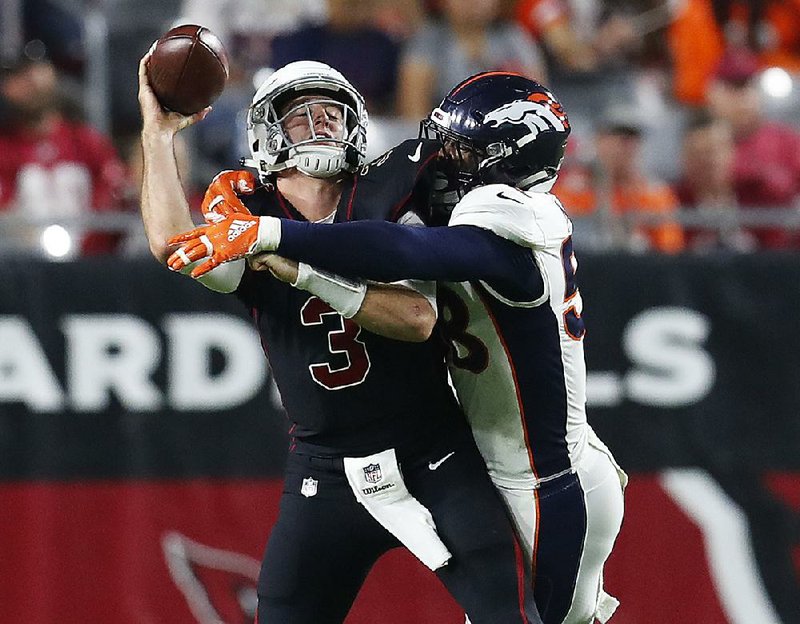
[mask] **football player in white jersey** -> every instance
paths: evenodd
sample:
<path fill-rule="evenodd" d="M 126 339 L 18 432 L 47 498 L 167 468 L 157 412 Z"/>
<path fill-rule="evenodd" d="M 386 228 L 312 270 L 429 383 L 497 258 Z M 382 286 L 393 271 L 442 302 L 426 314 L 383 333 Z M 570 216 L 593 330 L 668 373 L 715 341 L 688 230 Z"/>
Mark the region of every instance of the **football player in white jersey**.
<path fill-rule="evenodd" d="M 538 607 L 545 624 L 587 624 L 608 621 L 619 603 L 603 590 L 603 569 L 622 523 L 625 474 L 590 427 L 586 418 L 583 304 L 576 280 L 577 263 L 572 244 L 572 223 L 551 190 L 561 164 L 570 128 L 564 109 L 548 89 L 520 75 L 508 72 L 483 72 L 457 85 L 423 123 L 424 133 L 436 135 L 443 143 L 442 167 L 451 191 L 461 196 L 450 214 L 433 216 L 447 227 L 418 228 L 379 222 L 328 225 L 285 222 L 262 216 L 258 240 L 285 257 L 363 279 L 390 281 L 406 278 L 435 279 L 439 284 L 440 324 L 453 346 L 448 359 L 453 382 L 493 481 L 505 500 L 524 549 Z M 187 246 L 194 260 L 206 252 L 197 244 Z M 281 272 L 273 257 L 262 260 L 266 266 Z"/>

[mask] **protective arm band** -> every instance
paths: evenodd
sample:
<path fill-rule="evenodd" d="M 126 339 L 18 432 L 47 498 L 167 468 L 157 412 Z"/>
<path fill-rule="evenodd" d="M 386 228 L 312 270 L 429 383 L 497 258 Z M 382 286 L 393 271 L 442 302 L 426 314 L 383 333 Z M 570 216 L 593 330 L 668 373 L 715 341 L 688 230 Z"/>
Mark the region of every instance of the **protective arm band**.
<path fill-rule="evenodd" d="M 301 261 L 298 266 L 298 275 L 296 281 L 291 285 L 308 292 L 318 297 L 327 303 L 345 318 L 352 318 L 357 314 L 363 303 L 368 288 L 364 281 L 348 279 L 315 268 Z"/>

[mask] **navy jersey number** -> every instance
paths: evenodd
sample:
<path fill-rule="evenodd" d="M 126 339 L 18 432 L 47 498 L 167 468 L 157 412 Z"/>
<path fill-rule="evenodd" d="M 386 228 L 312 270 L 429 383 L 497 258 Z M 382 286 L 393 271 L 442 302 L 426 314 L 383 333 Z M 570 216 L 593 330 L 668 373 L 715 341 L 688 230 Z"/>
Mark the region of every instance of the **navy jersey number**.
<path fill-rule="evenodd" d="M 561 249 L 561 255 L 565 278 L 565 284 L 564 303 L 568 303 L 577 297 L 579 298 L 579 292 L 576 279 L 577 263 L 573 249 L 573 243 L 570 235 L 563 241 Z M 575 305 L 571 305 L 564 311 L 564 325 L 567 333 L 573 340 L 581 340 L 585 333 L 585 329 L 584 322 L 580 314 Z"/>
<path fill-rule="evenodd" d="M 485 344 L 477 337 L 466 332 L 469 322 L 469 311 L 463 300 L 453 291 L 444 286 L 440 285 L 437 293 L 437 297 L 440 308 L 440 322 L 445 337 L 452 346 L 451 351 L 451 360 L 453 365 L 477 374 L 485 370 L 489 362 L 489 352 Z"/>
<path fill-rule="evenodd" d="M 339 328 L 328 332 L 328 348 L 331 354 L 341 354 L 345 356 L 347 363 L 344 367 L 334 369 L 329 362 L 311 364 L 308 368 L 314 381 L 329 390 L 336 390 L 360 384 L 365 380 L 370 368 L 370 361 L 365 344 L 358 339 L 362 328 L 350 319 L 346 319 L 319 298 L 311 296 L 301 309 L 301 321 L 304 326 L 311 326 L 322 325 L 324 315 L 332 315 L 339 319 L 340 324 Z"/>

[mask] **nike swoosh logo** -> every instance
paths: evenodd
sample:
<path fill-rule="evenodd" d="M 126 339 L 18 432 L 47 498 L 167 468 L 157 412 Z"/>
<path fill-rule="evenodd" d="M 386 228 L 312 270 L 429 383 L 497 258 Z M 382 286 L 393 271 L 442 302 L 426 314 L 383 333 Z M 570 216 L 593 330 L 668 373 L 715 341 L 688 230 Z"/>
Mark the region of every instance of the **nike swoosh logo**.
<path fill-rule="evenodd" d="M 505 195 L 503 191 L 501 191 L 496 194 L 499 198 L 508 200 L 513 201 L 516 203 L 522 204 L 524 203 L 512 197 Z"/>
<path fill-rule="evenodd" d="M 456 453 L 453 451 L 446 455 L 438 461 L 434 462 L 429 462 L 428 468 L 432 471 L 436 470 L 447 460 Z"/>
<path fill-rule="evenodd" d="M 416 150 L 413 155 L 408 155 L 408 159 L 412 162 L 419 162 L 421 155 L 421 148 L 422 144 L 418 143 Z"/>

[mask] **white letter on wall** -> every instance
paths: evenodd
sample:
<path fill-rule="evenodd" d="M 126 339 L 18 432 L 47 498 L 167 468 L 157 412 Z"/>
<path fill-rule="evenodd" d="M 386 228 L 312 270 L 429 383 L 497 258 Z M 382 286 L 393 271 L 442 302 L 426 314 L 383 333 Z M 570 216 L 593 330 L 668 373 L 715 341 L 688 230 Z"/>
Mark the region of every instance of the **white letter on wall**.
<path fill-rule="evenodd" d="M 160 346 L 157 334 L 146 322 L 134 316 L 121 314 L 103 315 L 69 315 L 63 322 L 63 330 L 67 339 L 67 374 L 72 403 L 76 409 L 87 411 L 98 411 L 108 407 L 110 400 L 110 392 L 114 392 L 123 406 L 132 411 L 152 411 L 161 407 L 161 396 L 157 387 L 150 377 L 159 364 Z"/>
<path fill-rule="evenodd" d="M 623 336 L 624 349 L 635 366 L 626 374 L 627 397 L 642 404 L 663 407 L 681 407 L 700 401 L 706 396 L 713 386 L 715 379 L 715 367 L 712 358 L 701 346 L 711 331 L 706 317 L 689 309 L 665 307 L 644 311 L 631 320 Z"/>
<path fill-rule="evenodd" d="M 266 378 L 266 359 L 260 344 L 258 333 L 252 325 L 237 317 L 231 315 L 207 313 L 203 314 L 173 314 L 166 317 L 164 324 L 169 340 L 169 399 L 172 406 L 177 409 L 224 410 L 245 403 L 258 393 Z M 219 351 L 224 357 L 224 369 L 217 374 L 211 375 L 211 349 Z"/>
<path fill-rule="evenodd" d="M 25 402 L 30 410 L 37 412 L 54 412 L 63 409 L 64 399 L 62 390 L 45 354 L 28 322 L 21 318 L 13 316 L 0 316 L 0 403 L 18 401 Z"/>

